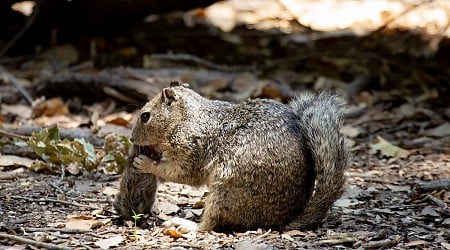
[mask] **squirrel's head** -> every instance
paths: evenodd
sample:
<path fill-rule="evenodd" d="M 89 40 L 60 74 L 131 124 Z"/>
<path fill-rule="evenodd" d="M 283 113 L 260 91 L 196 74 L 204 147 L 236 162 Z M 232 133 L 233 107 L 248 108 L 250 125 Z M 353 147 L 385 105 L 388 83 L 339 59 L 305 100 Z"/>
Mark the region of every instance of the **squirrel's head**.
<path fill-rule="evenodd" d="M 198 102 L 204 98 L 192 90 L 188 88 L 188 84 L 181 84 L 178 82 L 172 82 L 169 87 L 165 88 L 158 94 L 143 106 L 139 113 L 132 131 L 131 139 L 135 145 L 148 146 L 158 148 L 161 144 L 170 142 L 173 140 L 172 136 L 174 131 L 178 130 L 184 126 L 188 126 L 186 122 L 198 108 Z"/>

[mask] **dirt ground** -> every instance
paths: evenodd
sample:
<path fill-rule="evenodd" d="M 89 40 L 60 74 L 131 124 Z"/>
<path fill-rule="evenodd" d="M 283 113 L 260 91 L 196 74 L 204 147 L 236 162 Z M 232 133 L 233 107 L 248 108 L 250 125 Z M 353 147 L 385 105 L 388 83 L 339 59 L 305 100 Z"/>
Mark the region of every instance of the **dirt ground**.
<path fill-rule="evenodd" d="M 2 232 L 13 233 L 30 237 L 44 242 L 81 249 L 98 248 L 95 242 L 119 236 L 118 248 L 135 249 L 147 248 L 162 249 L 283 249 L 303 248 L 324 249 L 331 247 L 340 248 L 449 249 L 450 221 L 447 207 L 434 201 L 429 196 L 435 197 L 448 203 L 449 195 L 448 191 L 419 191 L 418 185 L 426 180 L 450 178 L 450 159 L 448 153 L 439 152 L 441 148 L 449 146 L 449 139 L 434 140 L 431 145 L 413 151 L 407 159 L 387 159 L 381 156 L 368 153 L 370 138 L 376 135 L 387 137 L 397 133 L 394 125 L 367 119 L 363 126 L 369 131 L 377 130 L 378 126 L 383 126 L 383 130 L 358 138 L 359 149 L 355 151 L 351 165 L 347 171 L 346 191 L 341 199 L 337 201 L 329 216 L 321 228 L 311 231 L 290 231 L 282 232 L 267 230 L 261 230 L 230 234 L 199 232 L 194 235 L 185 235 L 178 239 L 169 233 L 161 225 L 162 219 L 149 219 L 150 229 L 134 229 L 132 221 L 121 225 L 118 220 L 111 203 L 118 189 L 119 175 L 108 176 L 99 171 L 95 171 L 78 176 L 64 176 L 34 173 L 22 168 L 4 169 L 0 175 L 0 228 Z M 158 201 L 165 219 L 169 216 L 178 216 L 198 220 L 198 211 L 192 213 L 194 205 L 203 199 L 206 189 L 193 189 L 185 185 L 162 183 L 158 192 Z M 25 245 L 8 241 L 3 239 L 1 249 L 26 249 Z M 78 224 L 69 225 L 68 217 L 79 218 Z M 357 124 L 358 119 L 351 119 L 347 125 Z M 407 133 L 411 140 L 415 139 L 414 133 Z M 385 116 L 392 115 L 388 109 Z M 92 226 L 94 220 L 98 225 Z M 84 227 L 86 223 L 91 226 Z"/>

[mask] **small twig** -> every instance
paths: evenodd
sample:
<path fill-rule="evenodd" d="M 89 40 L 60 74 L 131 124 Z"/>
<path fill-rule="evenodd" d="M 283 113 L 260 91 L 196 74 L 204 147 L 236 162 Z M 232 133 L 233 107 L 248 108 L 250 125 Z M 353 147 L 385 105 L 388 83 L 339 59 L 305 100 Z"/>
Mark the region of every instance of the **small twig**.
<path fill-rule="evenodd" d="M 150 56 L 152 59 L 163 60 L 184 61 L 190 61 L 207 67 L 213 69 L 229 72 L 249 71 L 253 71 L 256 69 L 252 66 L 243 66 L 245 65 L 237 66 L 226 66 L 220 65 L 193 55 L 187 54 L 153 54 Z"/>
<path fill-rule="evenodd" d="M 430 191 L 442 189 L 450 189 L 450 179 L 439 179 L 437 180 L 433 180 L 419 183 L 416 187 L 421 191 Z"/>
<path fill-rule="evenodd" d="M 93 230 L 83 229 L 79 229 L 61 228 L 52 228 L 48 227 L 42 228 L 27 227 L 23 228 L 25 232 L 58 232 L 70 234 L 78 234 L 91 232 Z"/>
<path fill-rule="evenodd" d="M 190 244 L 175 244 L 170 246 L 173 248 L 177 248 L 192 249 L 203 249 L 203 247 L 201 246 Z"/>
<path fill-rule="evenodd" d="M 3 135 L 11 138 L 15 138 L 26 141 L 30 138 L 27 136 L 21 135 L 6 131 L 2 129 L 0 129 L 0 135 Z"/>
<path fill-rule="evenodd" d="M 443 214 L 450 215 L 450 209 L 445 202 L 437 198 L 430 194 L 428 194 L 427 193 L 426 198 L 432 202 L 436 205 L 440 207 Z"/>
<path fill-rule="evenodd" d="M 65 176 L 65 165 L 63 164 L 61 164 L 61 175 L 59 181 L 58 179 L 58 183 L 60 183 L 64 180 Z"/>
<path fill-rule="evenodd" d="M 59 180 L 57 181 L 53 182 L 49 182 L 49 185 L 54 188 L 55 188 L 55 189 L 58 193 L 62 194 L 65 192 L 56 184 L 54 183 L 57 182 L 59 185 L 60 181 Z M 61 170 L 64 171 L 64 170 L 65 169 Z"/>
<path fill-rule="evenodd" d="M 316 243 L 318 245 L 336 245 L 340 244 L 351 243 L 356 242 L 356 238 L 350 237 L 341 237 L 343 238 L 331 239 L 321 240 Z"/>
<path fill-rule="evenodd" d="M 21 199 L 26 200 L 32 202 L 51 202 L 63 204 L 67 205 L 71 205 L 81 207 L 85 207 L 93 209 L 99 209 L 98 207 L 94 207 L 89 205 L 82 204 L 75 202 L 65 201 L 48 198 L 35 199 L 31 198 L 13 195 L 9 197 L 16 199 Z"/>
<path fill-rule="evenodd" d="M 94 67 L 94 64 L 92 60 L 88 60 L 76 65 L 74 65 L 61 71 L 57 72 L 58 73 L 78 71 L 88 68 L 90 68 Z"/>
<path fill-rule="evenodd" d="M 103 89 L 104 93 L 110 96 L 126 103 L 135 103 L 135 100 L 121 93 L 115 89 L 107 86 L 104 86 Z"/>
<path fill-rule="evenodd" d="M 267 236 L 272 232 L 270 228 L 268 231 L 258 236 L 257 235 L 257 239 L 261 239 L 266 237 Z"/>
<path fill-rule="evenodd" d="M 100 234 L 101 235 L 103 235 L 111 233 L 118 234 L 125 233 L 125 230 L 115 229 L 108 229 L 110 230 L 101 231 L 103 232 L 98 232 L 96 236 L 95 237 L 101 238 Z"/>
<path fill-rule="evenodd" d="M 79 199 L 77 200 L 85 202 L 98 203 L 102 203 L 111 204 L 115 201 L 111 200 L 105 199 L 92 199 L 86 198 L 84 199 Z"/>
<path fill-rule="evenodd" d="M 71 250 L 72 248 L 60 246 L 54 244 L 41 242 L 39 241 L 33 240 L 26 238 L 18 236 L 2 233 L 0 233 L 0 239 L 5 239 L 21 243 L 29 245 L 32 245 L 41 248 L 55 250 Z"/>
<path fill-rule="evenodd" d="M 369 242 L 365 244 L 362 244 L 362 247 L 365 248 L 388 248 L 393 246 L 399 242 L 402 238 L 402 237 L 397 235 L 392 239 L 388 239 L 377 241 Z"/>
<path fill-rule="evenodd" d="M 363 90 L 366 89 L 369 84 L 371 80 L 372 76 L 368 75 L 359 75 L 351 82 L 346 85 L 344 89 L 344 92 L 346 100 L 349 100 L 354 96 L 358 94 Z"/>
<path fill-rule="evenodd" d="M 19 79 L 2 67 L 0 65 L 0 77 L 3 77 L 4 81 L 9 83 L 13 84 L 16 88 L 25 98 L 30 105 L 33 103 L 33 99 L 26 89 L 22 86 Z"/>

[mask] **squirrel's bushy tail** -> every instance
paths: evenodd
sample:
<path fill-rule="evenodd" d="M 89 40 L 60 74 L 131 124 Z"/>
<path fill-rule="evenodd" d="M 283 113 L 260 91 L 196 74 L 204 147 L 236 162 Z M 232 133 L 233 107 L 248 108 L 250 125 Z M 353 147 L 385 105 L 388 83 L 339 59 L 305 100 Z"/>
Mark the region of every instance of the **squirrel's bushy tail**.
<path fill-rule="evenodd" d="M 306 93 L 297 96 L 291 103 L 292 108 L 299 118 L 304 135 L 307 140 L 307 145 L 311 153 L 314 164 L 315 180 L 314 191 L 302 214 L 291 223 L 288 227 L 303 228 L 310 228 L 319 225 L 334 202 L 339 198 L 342 193 L 345 180 L 344 171 L 348 164 L 349 160 L 349 154 L 345 145 L 344 136 L 340 133 L 340 129 L 343 122 L 342 117 L 343 102 L 339 97 L 323 93 L 318 95 Z"/>

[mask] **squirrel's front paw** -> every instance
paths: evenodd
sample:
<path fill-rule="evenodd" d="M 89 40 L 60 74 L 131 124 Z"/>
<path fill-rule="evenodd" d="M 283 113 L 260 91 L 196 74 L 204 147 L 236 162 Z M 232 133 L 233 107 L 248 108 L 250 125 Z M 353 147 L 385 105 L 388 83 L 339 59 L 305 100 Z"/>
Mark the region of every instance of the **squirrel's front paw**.
<path fill-rule="evenodd" d="M 151 168 L 155 165 L 153 160 L 150 158 L 144 155 L 140 154 L 134 158 L 133 165 L 133 166 L 141 172 L 144 173 L 152 173 Z"/>

